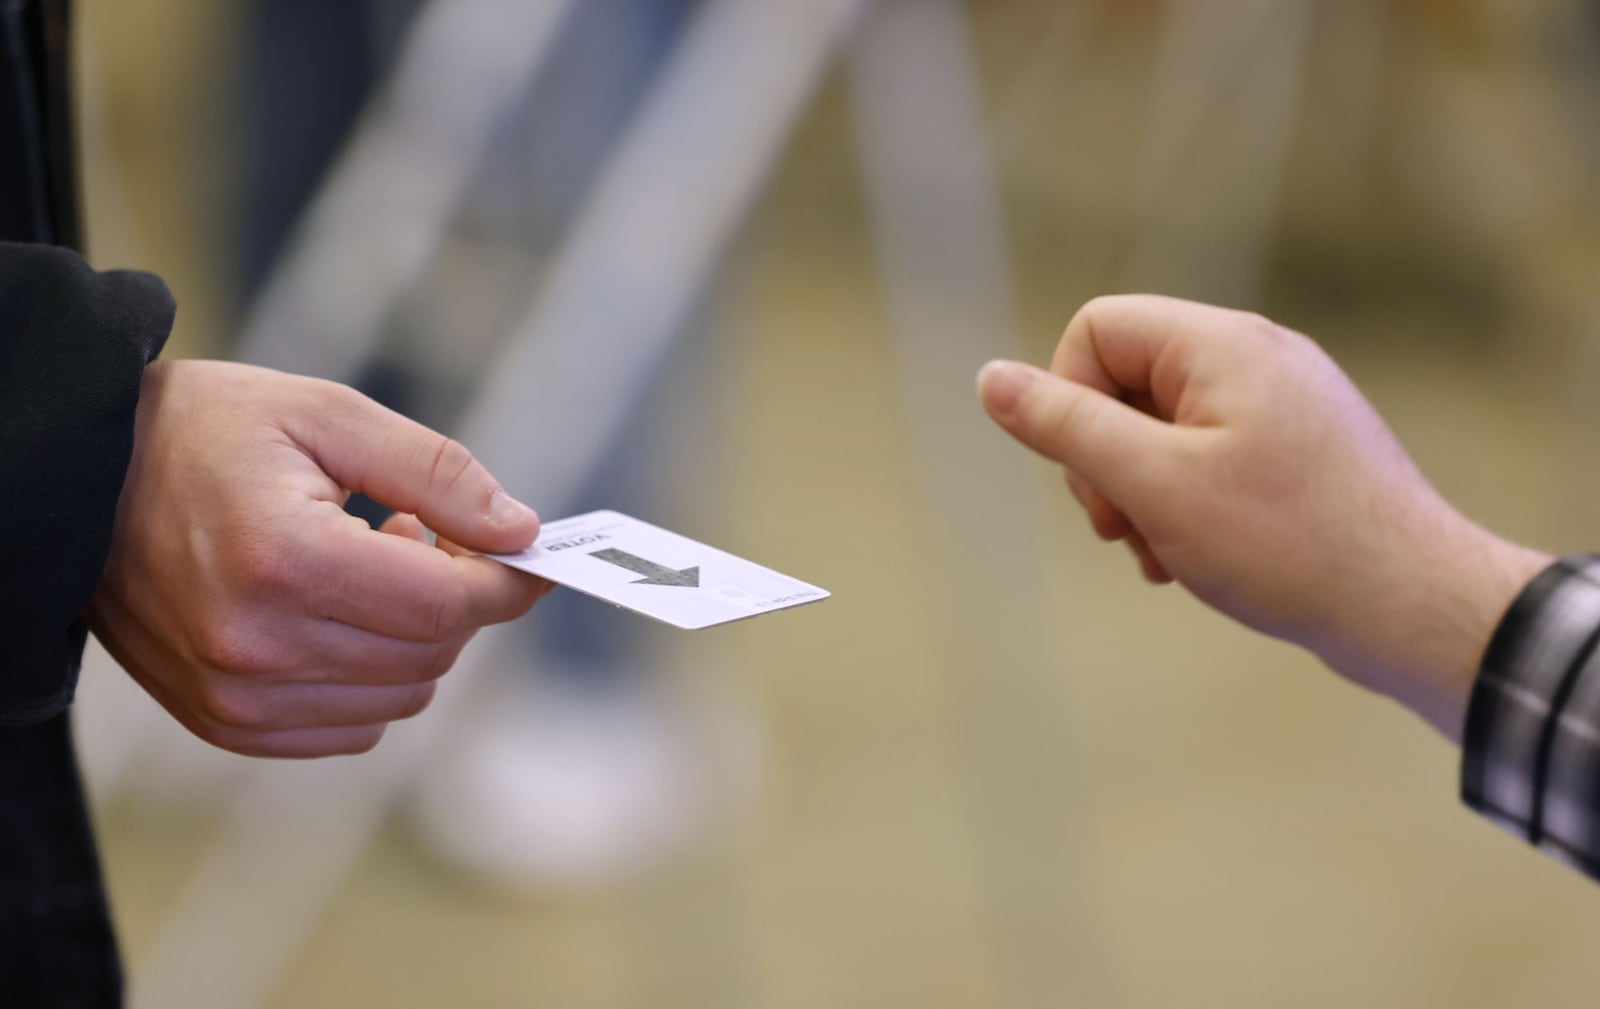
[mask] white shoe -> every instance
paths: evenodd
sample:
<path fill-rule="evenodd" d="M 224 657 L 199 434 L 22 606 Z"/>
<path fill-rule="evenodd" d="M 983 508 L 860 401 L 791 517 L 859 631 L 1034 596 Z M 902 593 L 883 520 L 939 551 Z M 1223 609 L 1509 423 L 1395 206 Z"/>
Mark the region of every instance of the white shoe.
<path fill-rule="evenodd" d="M 749 712 L 729 703 L 697 704 L 671 681 L 608 677 L 603 685 L 585 689 L 566 677 L 532 677 L 493 692 L 501 695 L 442 749 L 446 756 L 422 777 L 412 803 L 413 821 L 424 844 L 444 860 L 497 891 L 526 893 L 598 885 L 641 875 L 685 853 L 730 812 L 749 805 L 759 781 L 759 744 Z"/>

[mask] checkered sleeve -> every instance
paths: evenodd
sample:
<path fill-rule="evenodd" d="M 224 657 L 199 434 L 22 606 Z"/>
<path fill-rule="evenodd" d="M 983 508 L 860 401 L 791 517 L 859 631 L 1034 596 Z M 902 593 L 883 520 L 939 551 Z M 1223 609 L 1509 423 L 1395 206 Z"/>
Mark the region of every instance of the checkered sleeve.
<path fill-rule="evenodd" d="M 1505 615 L 1486 652 L 1469 707 L 1463 742 L 1462 795 L 1467 805 L 1556 858 L 1600 880 L 1600 653 L 1600 557 L 1571 555 L 1554 563 L 1530 583 Z"/>

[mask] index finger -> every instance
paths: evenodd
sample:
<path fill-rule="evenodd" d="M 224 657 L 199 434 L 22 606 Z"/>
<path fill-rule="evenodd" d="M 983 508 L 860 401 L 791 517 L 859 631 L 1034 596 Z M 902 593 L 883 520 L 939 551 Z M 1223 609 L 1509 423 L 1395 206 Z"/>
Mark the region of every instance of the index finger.
<path fill-rule="evenodd" d="M 1228 336 L 1256 317 L 1238 311 L 1156 295 L 1125 295 L 1100 297 L 1088 302 L 1071 320 L 1057 348 L 1050 370 L 1055 374 L 1125 401 L 1136 395 L 1148 394 L 1163 412 L 1174 411 L 1190 373 L 1195 350 L 1207 342 Z"/>
<path fill-rule="evenodd" d="M 408 641 L 442 642 L 491 624 L 504 622 L 522 616 L 548 587 L 546 582 L 479 555 L 454 555 L 423 542 L 366 529 L 350 529 L 324 541 L 319 577 L 313 578 L 304 603 L 314 615 Z"/>
<path fill-rule="evenodd" d="M 327 384 L 320 386 L 324 399 L 295 432 L 325 473 L 346 489 L 360 492 L 397 511 L 415 514 L 428 526 L 471 548 L 489 552 L 514 552 L 527 546 L 537 538 L 540 519 L 531 509 L 512 498 L 465 446 L 348 388 Z"/>

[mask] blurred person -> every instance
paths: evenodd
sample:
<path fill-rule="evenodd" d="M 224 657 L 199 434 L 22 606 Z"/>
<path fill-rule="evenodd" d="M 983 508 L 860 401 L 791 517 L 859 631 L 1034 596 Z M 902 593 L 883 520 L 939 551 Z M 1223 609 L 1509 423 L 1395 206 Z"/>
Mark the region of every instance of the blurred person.
<path fill-rule="evenodd" d="M 1127 542 L 1150 582 L 1179 582 L 1205 603 L 1253 629 L 1305 647 L 1343 677 L 1405 705 L 1463 749 L 1462 794 L 1468 805 L 1591 877 L 1600 873 L 1600 558 L 1550 556 L 1505 540 L 1464 517 L 1430 486 L 1384 422 L 1332 360 L 1310 339 L 1251 314 L 1145 295 L 1091 301 L 1069 324 L 1048 371 L 1015 362 L 992 362 L 979 373 L 979 398 L 992 417 L 1023 444 L 1064 467 L 1068 484 L 1102 539 Z"/>
<path fill-rule="evenodd" d="M 176 719 L 208 742 L 246 755 L 304 757 L 365 752 L 377 743 L 388 723 L 420 713 L 463 645 L 480 626 L 519 617 L 548 586 L 467 551 L 512 551 L 535 540 L 538 516 L 506 494 L 465 448 L 339 385 L 222 362 L 157 362 L 176 308 L 163 283 L 148 274 L 93 271 L 80 257 L 68 84 L 68 12 L 65 0 L 9 0 L 0 6 L 0 520 L 8 531 L 0 561 L 0 1002 L 33 1008 L 118 1006 L 122 985 L 104 887 L 71 743 L 68 713 L 88 632 Z M 347 514 L 342 505 L 354 490 L 399 509 L 380 531 Z M 445 537 L 430 546 L 422 521 Z"/>

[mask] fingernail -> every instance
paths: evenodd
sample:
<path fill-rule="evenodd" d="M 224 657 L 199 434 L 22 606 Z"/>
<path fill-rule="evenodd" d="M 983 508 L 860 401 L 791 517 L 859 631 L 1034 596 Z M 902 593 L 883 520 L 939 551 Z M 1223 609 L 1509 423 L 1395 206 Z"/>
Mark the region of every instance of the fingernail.
<path fill-rule="evenodd" d="M 492 523 L 504 526 L 524 521 L 535 513 L 529 507 L 516 500 L 502 490 L 496 490 L 490 499 L 489 516 Z"/>
<path fill-rule="evenodd" d="M 985 364 L 978 374 L 978 386 L 980 397 L 987 408 L 993 415 L 1002 418 L 1009 418 L 1014 415 L 1023 392 L 1034 382 L 1036 375 L 1032 369 L 1013 361 L 995 360 Z"/>

